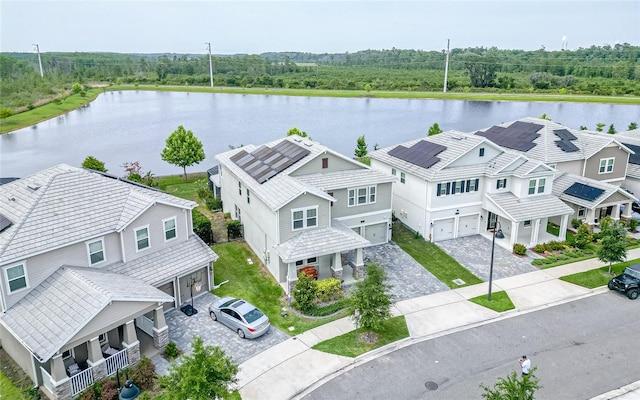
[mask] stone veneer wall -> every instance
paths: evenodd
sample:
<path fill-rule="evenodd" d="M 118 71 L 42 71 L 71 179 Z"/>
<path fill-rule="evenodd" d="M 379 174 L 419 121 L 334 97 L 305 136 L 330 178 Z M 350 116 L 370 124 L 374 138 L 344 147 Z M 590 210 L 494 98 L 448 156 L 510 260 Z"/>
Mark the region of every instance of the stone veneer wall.
<path fill-rule="evenodd" d="M 154 347 L 159 348 L 163 348 L 168 344 L 169 340 L 169 336 L 168 327 L 166 326 L 163 328 L 159 329 L 153 328 L 153 337 Z M 138 358 L 139 360 L 139 355 Z"/>
<path fill-rule="evenodd" d="M 54 394 L 54 398 L 58 400 L 72 400 L 72 390 L 71 381 L 69 378 L 53 388 Z"/>
<path fill-rule="evenodd" d="M 127 354 L 130 367 L 131 366 L 135 365 L 140 361 L 141 357 L 140 346 L 140 342 L 138 341 L 133 344 L 127 346 Z M 168 329 L 166 330 L 167 334 L 167 342 L 168 340 Z M 155 334 L 154 336 L 154 345 L 155 343 Z"/>

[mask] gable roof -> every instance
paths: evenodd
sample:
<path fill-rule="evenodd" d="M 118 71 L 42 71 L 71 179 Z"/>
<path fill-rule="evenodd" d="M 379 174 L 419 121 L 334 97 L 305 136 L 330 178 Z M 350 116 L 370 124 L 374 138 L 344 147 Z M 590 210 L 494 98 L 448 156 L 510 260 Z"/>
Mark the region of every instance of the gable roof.
<path fill-rule="evenodd" d="M 161 203 L 180 208 L 193 209 L 197 203 L 175 197 L 158 190 L 95 171 L 60 164 L 26 177 L 0 186 L 0 214 L 11 221 L 13 225 L 0 233 L 0 264 L 18 260 L 63 246 L 101 236 L 107 233 L 122 230 L 145 210 L 157 203 Z"/>
<path fill-rule="evenodd" d="M 0 322 L 35 356 L 41 361 L 48 360 L 105 308 L 115 301 L 142 302 L 154 303 L 171 302 L 173 298 L 160 290 L 140 280 L 124 275 L 91 268 L 63 266 L 8 310 L 0 316 Z"/>
<path fill-rule="evenodd" d="M 239 178 L 251 192 L 252 196 L 260 198 L 272 211 L 276 211 L 294 199 L 303 194 L 308 193 L 329 201 L 335 200 L 325 192 L 324 184 L 339 185 L 340 172 L 335 172 L 305 175 L 292 175 L 295 171 L 323 154 L 331 154 L 353 164 L 357 169 L 349 170 L 349 174 L 355 174 L 364 180 L 378 183 L 394 181 L 394 177 L 372 169 L 365 165 L 337 153 L 317 142 L 293 135 L 270 142 L 261 146 L 249 145 L 216 155 L 218 162 Z M 291 157 L 292 162 L 285 161 L 286 157 L 279 158 L 278 151 L 269 150 L 285 148 L 289 145 L 294 145 L 304 150 L 302 157 Z M 287 167 L 275 170 L 260 160 L 261 154 L 270 154 L 265 160 L 280 161 Z M 245 158 L 249 161 L 249 154 L 253 154 L 254 168 L 244 168 L 245 164 L 240 165 L 236 162 Z M 273 170 L 271 174 L 262 175 L 267 169 Z M 261 169 L 265 169 L 259 173 L 252 173 Z M 270 179 L 263 179 L 269 175 Z M 347 179 L 345 183 L 351 182 Z"/>
<path fill-rule="evenodd" d="M 638 200 L 635 196 L 620 187 L 604 182 L 568 173 L 560 173 L 554 180 L 552 191 L 554 195 L 564 201 L 578 205 L 589 209 L 593 209 L 602 203 L 615 193 L 619 194 L 625 198 L 634 201 Z M 585 190 L 590 190 L 592 196 L 580 196 L 578 192 L 568 189 L 573 187 L 577 184 L 586 186 Z"/>

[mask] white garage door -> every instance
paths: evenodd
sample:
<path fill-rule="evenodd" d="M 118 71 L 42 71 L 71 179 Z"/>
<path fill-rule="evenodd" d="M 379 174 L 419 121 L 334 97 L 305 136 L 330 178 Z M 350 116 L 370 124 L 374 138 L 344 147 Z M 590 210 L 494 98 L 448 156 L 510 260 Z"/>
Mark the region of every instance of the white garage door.
<path fill-rule="evenodd" d="M 468 236 L 473 235 L 478 233 L 478 214 L 467 216 L 459 217 L 458 233 L 458 237 Z"/>
<path fill-rule="evenodd" d="M 364 228 L 365 234 L 365 238 L 374 244 L 380 244 L 386 242 L 386 233 L 388 228 L 387 223 L 380 223 L 382 224 L 369 225 Z"/>
<path fill-rule="evenodd" d="M 454 220 L 453 218 L 447 219 L 434 221 L 433 234 L 433 241 L 437 241 L 449 239 L 453 238 L 453 232 Z"/>

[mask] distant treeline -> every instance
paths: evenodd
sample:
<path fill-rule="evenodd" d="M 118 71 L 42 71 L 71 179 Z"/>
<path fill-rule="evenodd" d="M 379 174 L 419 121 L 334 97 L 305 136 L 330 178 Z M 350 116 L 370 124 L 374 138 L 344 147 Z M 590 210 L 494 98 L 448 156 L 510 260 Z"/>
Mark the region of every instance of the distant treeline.
<path fill-rule="evenodd" d="M 613 46 L 595 46 L 575 50 L 547 51 L 543 48 L 533 51 L 481 48 L 453 49 L 450 54 L 448 87 L 449 91 L 489 91 L 569 93 L 599 95 L 625 95 L 640 96 L 640 47 L 624 43 Z M 393 48 L 389 50 L 365 50 L 354 53 L 324 54 L 289 52 L 225 56 L 213 56 L 214 86 L 255 87 L 308 88 L 314 89 L 436 91 L 443 88 L 446 53 L 437 51 L 403 50 Z M 61 53 L 41 53 L 44 78 L 40 77 L 39 57 L 34 53 L 0 53 L 0 107 L 14 109 L 34 107 L 43 98 L 54 97 L 71 88 L 74 83 L 186 85 L 206 86 L 210 84 L 208 55 L 180 54 Z"/>

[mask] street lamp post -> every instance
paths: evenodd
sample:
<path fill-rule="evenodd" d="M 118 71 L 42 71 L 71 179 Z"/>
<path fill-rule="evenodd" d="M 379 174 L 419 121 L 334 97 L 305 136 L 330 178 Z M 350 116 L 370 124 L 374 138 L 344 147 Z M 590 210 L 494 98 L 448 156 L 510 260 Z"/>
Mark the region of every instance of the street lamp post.
<path fill-rule="evenodd" d="M 505 237 L 502 231 L 500 222 L 496 220 L 496 224 L 493 228 L 492 246 L 490 264 L 489 280 L 488 297 L 488 301 L 491 301 L 492 289 L 493 267 L 494 260 L 495 240 L 497 236 L 500 240 Z M 498 225 L 501 228 L 497 229 Z"/>

